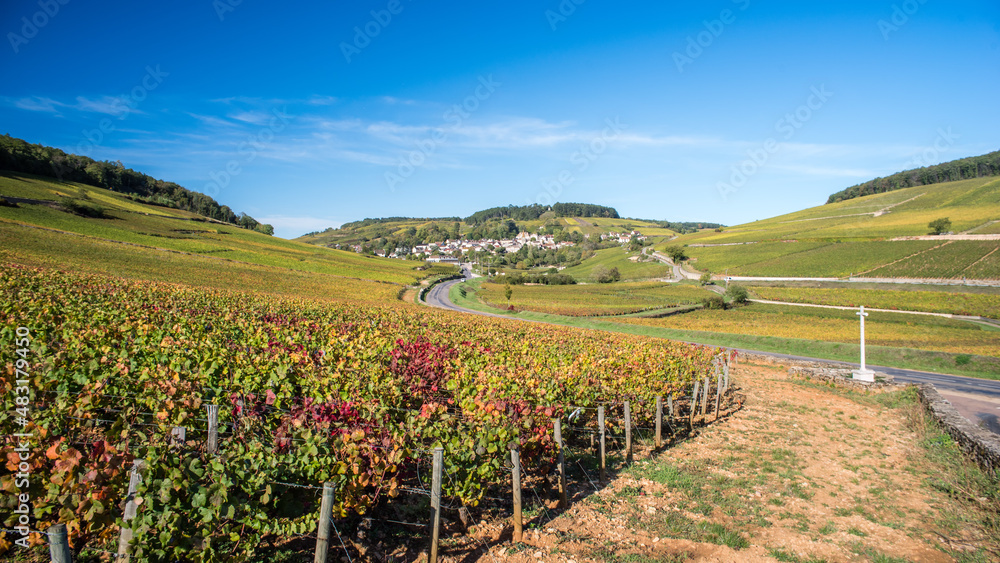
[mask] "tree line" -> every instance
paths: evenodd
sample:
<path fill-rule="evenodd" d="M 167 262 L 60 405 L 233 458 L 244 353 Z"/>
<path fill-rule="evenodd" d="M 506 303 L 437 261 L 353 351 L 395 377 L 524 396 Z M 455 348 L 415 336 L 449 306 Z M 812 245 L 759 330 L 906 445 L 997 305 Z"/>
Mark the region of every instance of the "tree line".
<path fill-rule="evenodd" d="M 882 178 L 878 178 L 853 186 L 829 196 L 827 204 L 864 196 L 888 192 L 904 188 L 975 178 L 1000 175 L 1000 150 L 983 155 L 965 158 L 930 166 L 904 171 Z"/>
<path fill-rule="evenodd" d="M 126 167 L 121 162 L 97 161 L 85 156 L 66 153 L 58 148 L 35 144 L 5 134 L 0 136 L 0 169 L 56 178 L 60 181 L 75 182 L 104 188 L 127 195 L 133 199 L 147 203 L 190 211 L 210 218 L 269 235 L 273 235 L 273 227 L 259 222 L 245 213 L 238 214 L 227 206 L 221 205 L 210 196 L 189 190 L 175 183 L 163 181 Z"/>
<path fill-rule="evenodd" d="M 489 221 L 508 219 L 516 221 L 526 221 L 537 220 L 545 213 L 551 211 L 555 217 L 593 217 L 620 218 L 615 208 L 593 204 L 573 203 L 556 203 L 551 206 L 547 206 L 539 204 L 533 204 L 525 206 L 517 206 L 511 205 L 491 208 L 474 213 L 464 220 L 469 225 L 476 225 Z"/>
<path fill-rule="evenodd" d="M 647 220 L 641 219 L 640 220 L 652 223 L 664 228 L 672 230 L 680 234 L 684 234 L 696 232 L 702 229 L 716 229 L 724 227 L 723 224 L 707 222 L 681 222 L 654 220 Z"/>

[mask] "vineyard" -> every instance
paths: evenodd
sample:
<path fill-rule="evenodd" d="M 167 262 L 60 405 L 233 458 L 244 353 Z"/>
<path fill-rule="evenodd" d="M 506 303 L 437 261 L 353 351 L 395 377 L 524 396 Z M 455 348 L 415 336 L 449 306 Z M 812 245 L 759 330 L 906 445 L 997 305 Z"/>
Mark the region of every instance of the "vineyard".
<path fill-rule="evenodd" d="M 520 310 L 571 316 L 586 316 L 617 315 L 700 303 L 709 293 L 702 289 L 689 285 L 672 285 L 658 282 L 624 283 L 552 286 L 515 286 L 509 304 Z M 476 294 L 485 302 L 495 307 L 506 308 L 507 304 L 504 294 L 504 286 L 499 283 L 482 283 Z"/>
<path fill-rule="evenodd" d="M 977 316 L 982 316 L 995 319 L 1000 318 L 1000 295 L 973 293 L 933 291 L 910 291 L 840 288 L 796 288 L 755 286 L 749 288 L 753 293 L 762 299 L 778 301 L 852 307 L 863 305 L 870 308 L 891 309 Z"/>
<path fill-rule="evenodd" d="M 717 310 L 701 310 L 681 315 L 655 319 L 635 318 L 614 319 L 616 323 L 744 335 L 752 335 L 856 344 L 858 340 L 858 323 L 855 311 L 811 308 L 788 305 L 754 304 L 748 307 L 723 311 Z M 958 354 L 972 354 L 1000 358 L 1000 341 L 997 337 L 996 329 L 960 320 L 922 316 L 918 319 L 908 313 L 871 313 L 866 324 L 866 341 L 871 346 L 933 350 Z"/>
<path fill-rule="evenodd" d="M 728 267 L 730 275 L 793 277 L 845 277 L 882 266 L 932 248 L 938 244 L 934 241 L 862 241 L 823 244 L 814 242 L 788 243 L 762 243 L 750 245 L 698 248 L 691 249 L 691 254 L 699 259 L 694 266 L 716 273 L 722 273 Z M 902 268 L 901 273 L 908 271 Z"/>
<path fill-rule="evenodd" d="M 906 276 L 922 278 L 958 278 L 965 277 L 973 279 L 1000 279 L 1000 241 L 951 241 L 932 250 L 874 270 L 865 275 L 871 277 L 901 277 Z"/>
<path fill-rule="evenodd" d="M 692 385 L 711 373 L 715 350 L 660 340 L 458 316 L 402 305 L 332 303 L 55 272 L 8 265 L 0 285 L 3 342 L 7 345 L 1 434 L 10 447 L 2 482 L 8 530 L 17 525 L 18 494 L 31 499 L 31 530 L 65 522 L 73 551 L 106 549 L 117 542 L 133 462 L 142 459 L 143 475 L 134 494 L 131 551 L 139 560 L 247 561 L 275 539 L 316 531 L 320 503 L 314 489 L 331 482 L 336 490 L 332 513 L 341 518 L 378 513 L 409 489 L 423 487 L 421 467 L 434 447 L 444 449 L 443 494 L 466 506 L 477 506 L 493 485 L 509 477 L 509 450 L 517 447 L 525 467 L 544 476 L 558 457 L 551 420 L 575 413 L 574 427 L 597 427 L 597 406 L 619 413 L 625 400 L 632 403 L 632 424 L 651 426 L 656 398 L 689 398 Z M 209 454 L 206 412 L 208 404 L 218 411 L 218 453 Z M 0 552 L 10 549 L 18 534 L 0 534 Z M 41 546 L 47 539 L 36 533 L 28 541 Z M 27 441 L 30 454 L 12 453 Z"/>

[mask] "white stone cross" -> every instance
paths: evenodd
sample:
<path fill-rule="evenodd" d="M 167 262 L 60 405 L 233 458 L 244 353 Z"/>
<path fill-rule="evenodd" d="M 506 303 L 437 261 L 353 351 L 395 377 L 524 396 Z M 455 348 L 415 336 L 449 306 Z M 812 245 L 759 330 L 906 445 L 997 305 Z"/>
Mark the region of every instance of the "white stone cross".
<path fill-rule="evenodd" d="M 853 378 L 858 380 L 872 382 L 874 381 L 874 372 L 867 369 L 866 364 L 865 335 L 865 318 L 870 314 L 865 312 L 863 304 L 857 314 L 860 318 L 860 355 L 861 369 L 853 371 Z"/>

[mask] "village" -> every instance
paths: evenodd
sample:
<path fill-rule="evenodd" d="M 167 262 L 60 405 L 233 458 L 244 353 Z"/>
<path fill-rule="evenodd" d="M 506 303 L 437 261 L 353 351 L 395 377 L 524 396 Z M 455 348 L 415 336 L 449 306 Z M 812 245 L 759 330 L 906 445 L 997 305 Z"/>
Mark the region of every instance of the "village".
<path fill-rule="evenodd" d="M 448 240 L 441 242 L 416 245 L 411 248 L 401 247 L 397 248 L 391 253 L 384 250 L 376 250 L 376 256 L 405 259 L 410 255 L 424 255 L 429 262 L 458 263 L 463 255 L 486 252 L 492 254 L 505 253 L 516 253 L 525 247 L 546 250 L 555 250 L 576 246 L 575 242 L 568 240 L 556 241 L 555 235 L 522 231 L 512 239 Z M 644 242 L 647 237 L 636 231 L 626 232 L 612 232 L 601 234 L 599 239 L 603 242 L 615 242 L 626 246 L 634 238 Z M 362 251 L 361 244 L 352 247 L 357 253 Z M 584 234 L 582 239 L 590 239 L 590 234 Z"/>

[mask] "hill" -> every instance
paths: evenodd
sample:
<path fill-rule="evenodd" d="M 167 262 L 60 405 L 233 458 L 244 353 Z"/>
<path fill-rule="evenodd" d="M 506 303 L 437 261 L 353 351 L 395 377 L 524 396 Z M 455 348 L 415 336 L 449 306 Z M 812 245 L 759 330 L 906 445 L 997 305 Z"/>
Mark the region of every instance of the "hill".
<path fill-rule="evenodd" d="M 850 187 L 829 197 L 827 203 L 833 203 L 863 196 L 886 192 L 909 187 L 934 184 L 960 180 L 1000 175 L 1000 150 L 980 156 L 964 158 L 936 165 L 903 171 L 884 178 L 879 178 Z"/>
<path fill-rule="evenodd" d="M 680 237 L 671 244 L 684 244 L 697 269 L 717 274 L 756 276 L 846 277 L 852 274 L 873 277 L 898 277 L 1000 279 L 1000 236 L 1000 178 L 976 178 L 966 180 L 906 188 L 832 203 L 764 220 L 714 231 L 705 231 Z M 945 217 L 950 218 L 952 230 L 959 235 L 928 236 L 928 222 Z"/>
<path fill-rule="evenodd" d="M 403 284 L 409 284 L 441 269 L 428 270 L 423 263 L 381 259 L 284 240 L 179 209 L 148 204 L 130 199 L 127 195 L 80 183 L 64 182 L 21 173 L 0 171 L 0 194 L 4 194 L 6 205 L 0 206 L 0 239 L 4 240 L 0 259 L 27 265 L 211 287 L 258 290 L 272 293 L 334 298 L 353 293 L 386 292 L 392 299 Z"/>
<path fill-rule="evenodd" d="M 186 189 L 174 183 L 155 179 L 142 173 L 125 167 L 121 162 L 97 161 L 85 156 L 66 153 L 59 149 L 38 144 L 30 144 L 23 140 L 6 135 L 0 135 L 0 169 L 56 178 L 60 181 L 78 182 L 129 195 L 136 200 L 193 212 L 214 219 L 267 234 L 274 234 L 271 225 L 262 224 L 246 214 L 237 214 L 228 207 L 220 204 L 208 195 Z"/>
<path fill-rule="evenodd" d="M 569 236 L 575 233 L 585 236 L 614 232 L 640 230 L 645 235 L 658 238 L 669 237 L 703 223 L 679 223 L 627 218 L 621 218 L 614 208 L 592 204 L 557 203 L 550 207 L 538 205 L 496 207 L 474 213 L 468 217 L 414 218 L 404 217 L 372 218 L 346 223 L 339 228 L 329 228 L 323 231 L 308 233 L 294 240 L 311 244 L 344 249 L 354 248 L 364 253 L 383 251 L 390 255 L 397 247 L 411 249 L 415 246 L 462 238 L 471 240 L 488 239 L 509 239 L 522 232 Z"/>

